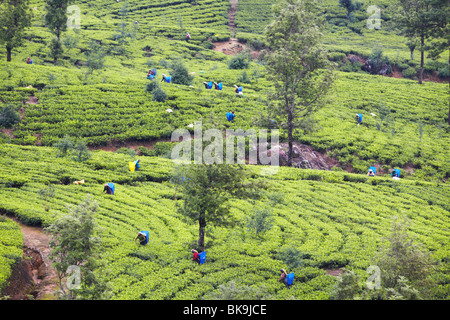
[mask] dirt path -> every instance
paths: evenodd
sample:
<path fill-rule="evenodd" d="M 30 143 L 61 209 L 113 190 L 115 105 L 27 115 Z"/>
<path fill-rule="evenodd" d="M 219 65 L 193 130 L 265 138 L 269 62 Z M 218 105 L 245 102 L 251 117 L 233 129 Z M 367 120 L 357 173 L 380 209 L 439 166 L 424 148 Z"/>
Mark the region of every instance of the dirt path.
<path fill-rule="evenodd" d="M 37 296 L 35 297 L 37 300 L 55 298 L 54 293 L 57 287 L 57 275 L 55 269 L 51 265 L 52 263 L 49 258 L 50 250 L 49 245 L 50 237 L 40 228 L 27 226 L 20 223 L 21 230 L 24 235 L 24 245 L 28 248 L 33 250 L 39 253 L 42 261 L 42 263 L 36 273 L 35 278 L 37 281 L 36 285 Z"/>
<path fill-rule="evenodd" d="M 213 50 L 224 53 L 228 55 L 234 55 L 240 52 L 244 49 L 244 46 L 238 42 L 237 38 L 234 38 L 236 26 L 235 21 L 235 17 L 237 9 L 238 0 L 230 0 L 231 6 L 228 12 L 228 26 L 231 32 L 232 36 L 228 41 L 214 42 L 215 46 Z"/>
<path fill-rule="evenodd" d="M 235 21 L 235 17 L 237 10 L 237 8 L 238 0 L 230 0 L 231 6 L 231 7 L 228 13 L 229 19 L 228 25 L 230 30 L 232 33 L 233 35 L 236 28 Z"/>
<path fill-rule="evenodd" d="M 235 18 L 237 10 L 238 0 L 230 0 L 231 6 L 228 12 L 229 21 L 228 22 L 228 26 L 231 32 L 232 36 L 233 37 L 226 41 L 216 42 L 214 44 L 215 46 L 213 50 L 224 53 L 227 55 L 235 55 L 239 53 L 244 50 L 249 49 L 247 46 L 239 42 L 237 38 L 234 37 L 236 30 Z M 253 59 L 257 59 L 259 56 L 259 51 L 251 50 L 250 48 L 250 53 Z"/>
<path fill-rule="evenodd" d="M 57 299 L 54 293 L 57 288 L 57 276 L 55 271 L 52 267 L 49 258 L 50 251 L 49 244 L 50 237 L 39 227 L 32 227 L 24 225 L 16 219 L 12 219 L 19 225 L 24 237 L 24 254 L 22 262 L 15 267 L 9 280 L 10 286 L 4 290 L 4 295 L 8 296 L 13 300 L 20 300 L 27 299 L 31 294 L 37 300 Z"/>

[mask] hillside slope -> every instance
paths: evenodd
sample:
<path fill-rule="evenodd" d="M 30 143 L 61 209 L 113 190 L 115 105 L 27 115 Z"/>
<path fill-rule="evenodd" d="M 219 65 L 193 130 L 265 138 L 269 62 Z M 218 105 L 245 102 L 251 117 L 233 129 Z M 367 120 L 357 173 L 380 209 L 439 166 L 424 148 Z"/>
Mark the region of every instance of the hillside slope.
<path fill-rule="evenodd" d="M 134 156 L 127 150 L 121 153 L 102 151 L 124 147 L 155 146 L 171 147 L 170 138 L 174 129 L 183 128 L 193 132 L 191 125 L 197 121 L 222 129 L 258 129 L 275 128 L 267 112 L 267 94 L 272 88 L 259 54 L 264 45 L 263 28 L 270 20 L 270 7 L 276 0 L 238 0 L 235 13 L 229 0 L 157 0 L 83 1 L 76 3 L 80 10 L 80 28 L 62 33 L 65 53 L 55 66 L 48 50 L 52 35 L 43 23 L 44 0 L 30 0 L 34 15 L 23 46 L 13 50 L 13 61 L 7 64 L 4 50 L 0 50 L 0 108 L 11 105 L 21 120 L 10 128 L 0 127 L 0 290 L 5 288 L 13 266 L 21 260 L 23 237 L 15 223 L 3 216 L 13 216 L 28 225 L 45 227 L 67 212 L 67 205 L 77 205 L 91 195 L 99 205 L 96 221 L 103 231 L 106 267 L 98 271 L 113 287 L 113 299 L 209 299 L 219 292 L 219 286 L 234 281 L 239 285 L 253 286 L 275 299 L 328 299 L 338 280 L 331 274 L 339 274 L 342 268 L 353 270 L 365 281 L 369 275 L 366 271 L 396 216 L 406 216 L 411 222 L 410 233 L 433 254 L 437 267 L 430 277 L 437 282 L 432 291 L 432 299 L 450 299 L 449 248 L 450 202 L 450 129 L 446 122 L 448 114 L 448 78 L 435 76 L 448 59 L 448 53 L 427 64 L 430 80 L 420 85 L 413 79 L 397 78 L 402 70 L 417 68 L 418 54 L 413 58 L 391 21 L 390 0 L 372 1 L 383 9 L 381 29 L 366 29 L 367 2 L 350 18 L 336 0 L 321 1 L 327 22 L 323 41 L 335 62 L 338 76 L 326 105 L 304 123 L 294 135 L 296 145 L 329 161 L 322 171 L 282 167 L 275 176 L 262 176 L 259 166 L 251 166 L 255 179 L 264 179 L 271 186 L 260 201 L 234 199 L 230 203 L 232 213 L 237 222 L 233 228 L 207 226 L 207 263 L 199 267 L 191 261 L 190 249 L 196 245 L 198 226 L 186 220 L 177 210 L 184 197 L 168 181 L 174 162 L 164 157 Z M 83 163 L 59 156 L 53 145 L 66 135 L 82 139 L 92 151 L 92 157 Z M 381 48 L 397 71 L 391 76 L 371 75 L 353 61 L 366 61 L 374 48 Z M 295 267 L 296 283 L 288 292 L 278 281 L 279 269 L 287 267 L 282 255 L 296 249 L 302 257 L 300 266 Z M 251 50 L 252 58 L 247 69 L 230 69 L 229 64 L 238 50 L 215 51 L 213 45 L 231 40 Z M 272 230 L 257 237 L 247 227 L 247 217 L 265 207 L 274 217 Z M 193 78 L 191 85 L 161 83 L 161 75 L 172 73 L 171 64 L 181 60 Z M 167 94 L 167 101 L 157 103 L 145 87 L 155 81 Z M 150 243 L 139 247 L 133 241 L 136 231 L 150 231 Z M 103 54 L 103 68 L 88 69 L 93 53 Z M 51 185 L 56 193 L 46 205 L 39 192 Z M 105 182 L 116 183 L 116 194 L 112 197 L 101 192 Z M 223 82 L 223 91 L 206 90 L 203 81 Z M 141 171 L 131 173 L 128 169 L 128 162 L 141 159 Z M 392 180 L 389 175 L 393 168 L 401 168 L 401 181 Z M 146 80 L 147 70 L 157 68 L 156 80 Z M 377 166 L 377 177 L 367 177 L 368 166 Z M 235 123 L 226 122 L 225 113 L 235 111 Z M 243 95 L 235 95 L 233 85 L 243 85 Z M 356 112 L 365 115 L 359 126 L 354 119 Z M 29 66 L 24 62 L 30 55 L 35 63 Z M 282 143 L 286 142 L 286 132 L 281 130 Z M 81 186 L 72 183 L 79 180 L 86 180 Z M 193 37 L 185 41 L 186 31 Z M 299 153 L 294 162 L 303 160 Z M 230 12 L 235 19 L 229 24 Z"/>
<path fill-rule="evenodd" d="M 127 163 L 135 159 L 127 155 L 100 151 L 93 152 L 93 157 L 84 164 L 65 158 L 55 158 L 56 149 L 44 147 L 16 146 L 3 144 L 0 149 L 2 162 L 0 169 L 0 212 L 14 215 L 29 224 L 46 226 L 59 216 L 67 213 L 66 205 L 77 205 L 89 195 L 100 205 L 95 220 L 103 230 L 101 236 L 104 242 L 106 269 L 100 271 L 112 285 L 115 299 L 191 299 L 208 298 L 223 284 L 233 280 L 240 285 L 247 285 L 266 290 L 275 299 L 294 297 L 298 299 L 327 299 L 336 281 L 326 270 L 345 267 L 354 270 L 364 278 L 368 277 L 366 271 L 383 238 L 389 234 L 393 216 L 407 215 L 411 222 L 410 231 L 433 255 L 438 262 L 438 270 L 431 276 L 438 282 L 433 291 L 434 298 L 444 299 L 449 297 L 448 261 L 450 249 L 448 241 L 450 217 L 449 197 L 450 193 L 448 186 L 368 177 L 336 172 L 282 168 L 273 176 L 266 176 L 271 187 L 260 201 L 235 199 L 230 203 L 233 216 L 239 223 L 230 228 L 208 226 L 206 240 L 207 263 L 200 266 L 190 261 L 190 248 L 196 244 L 197 224 L 186 221 L 177 210 L 177 202 L 183 201 L 180 192 L 174 201 L 175 187 L 166 182 L 173 166 L 170 160 L 153 157 L 140 157 L 142 171 L 128 172 Z M 286 267 L 280 254 L 293 247 L 304 255 L 302 266 L 295 269 L 296 283 L 288 292 L 277 282 L 279 268 Z M 258 208 L 268 208 L 274 217 L 273 229 L 257 237 L 247 229 L 246 220 Z M 46 211 L 44 201 L 37 192 L 48 184 L 52 184 L 56 195 L 50 199 Z M 136 245 L 132 239 L 139 230 L 149 230 L 150 242 L 145 246 Z M 116 182 L 116 193 L 112 196 L 102 193 L 104 182 Z M 73 185 L 73 179 L 85 179 L 84 185 Z M 255 178 L 261 179 L 258 167 L 253 167 Z"/>

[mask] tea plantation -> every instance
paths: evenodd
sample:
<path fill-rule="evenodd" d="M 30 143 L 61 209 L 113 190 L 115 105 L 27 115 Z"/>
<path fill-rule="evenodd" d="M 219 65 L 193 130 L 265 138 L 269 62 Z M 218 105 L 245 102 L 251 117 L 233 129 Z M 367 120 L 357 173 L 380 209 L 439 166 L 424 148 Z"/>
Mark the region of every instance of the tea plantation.
<path fill-rule="evenodd" d="M 370 275 L 367 270 L 385 237 L 389 236 L 394 217 L 408 217 L 409 233 L 431 254 L 435 267 L 428 277 L 434 281 L 428 299 L 450 299 L 450 147 L 450 131 L 447 122 L 449 103 L 448 76 L 418 84 L 414 78 L 373 75 L 359 69 L 349 70 L 346 57 L 351 54 L 367 60 L 374 47 L 379 47 L 397 69 L 418 68 L 419 52 L 412 60 L 404 38 L 392 24 L 392 1 L 380 0 L 369 3 L 382 8 L 381 29 L 367 29 L 368 3 L 361 4 L 350 19 L 338 0 L 326 0 L 321 3 L 327 22 L 324 43 L 336 65 L 337 78 L 325 106 L 309 119 L 310 125 L 294 132 L 295 141 L 331 158 L 335 164 L 331 171 L 280 167 L 275 175 L 261 175 L 261 166 L 248 166 L 254 180 L 266 181 L 269 189 L 261 191 L 261 199 L 232 199 L 229 203 L 235 223 L 230 227 L 206 226 L 206 264 L 198 265 L 190 259 L 198 237 L 198 224 L 188 220 L 178 211 L 184 196 L 169 179 L 175 164 L 168 157 L 97 150 L 109 146 L 142 145 L 170 140 L 173 131 L 179 127 L 194 132 L 190 125 L 197 121 L 231 129 L 267 128 L 268 93 L 273 90 L 262 59 L 248 59 L 248 68 L 229 69 L 233 57 L 214 50 L 214 43 L 235 38 L 255 52 L 265 47 L 263 29 L 272 19 L 271 7 L 275 0 L 238 0 L 234 31 L 228 25 L 229 0 L 171 0 L 81 1 L 74 3 L 80 10 L 80 28 L 62 32 L 64 53 L 55 66 L 48 46 L 53 36 L 44 24 L 45 5 L 43 0 L 29 0 L 33 15 L 31 27 L 26 30 L 24 45 L 14 49 L 12 62 L 6 62 L 5 49 L 0 50 L 0 109 L 10 106 L 19 117 L 13 125 L 0 127 L 0 291 L 6 288 L 13 268 L 22 258 L 23 236 L 13 217 L 28 225 L 47 227 L 90 196 L 99 204 L 94 218 L 101 231 L 104 266 L 97 272 L 112 288 L 112 300 L 170 300 L 215 299 L 224 284 L 253 287 L 270 299 L 330 300 L 340 280 L 328 271 L 343 268 L 356 272 L 364 283 Z M 82 140 L 90 149 L 90 158 L 84 161 L 59 156 L 55 144 L 67 135 Z M 267 210 L 273 219 L 271 229 L 257 235 L 247 224 L 248 218 L 261 209 Z M 183 63 L 192 79 L 186 84 L 160 82 L 162 74 L 172 75 L 175 63 Z M 281 267 L 295 273 L 295 284 L 288 290 L 278 280 Z M 448 59 L 448 52 L 427 65 L 427 71 L 434 75 Z M 149 243 L 142 247 L 133 241 L 137 231 L 149 230 Z M 157 101 L 147 86 L 152 82 L 167 94 L 165 101 Z M 222 91 L 205 89 L 203 81 L 222 82 Z M 107 195 L 101 191 L 106 182 L 116 183 L 115 195 Z M 128 163 L 140 158 L 141 170 L 129 172 Z M 401 168 L 401 180 L 393 180 L 388 173 L 394 168 Z M 53 197 L 44 200 L 40 191 L 52 187 Z M 149 69 L 158 69 L 155 81 L 145 78 Z M 377 177 L 367 177 L 369 166 L 378 166 Z M 225 113 L 235 111 L 235 122 L 226 122 Z M 354 117 L 356 113 L 364 114 L 363 123 L 357 126 Z M 235 95 L 233 85 L 243 86 L 243 95 Z M 285 257 L 297 252 L 295 264 Z M 286 142 L 287 133 L 281 129 L 281 141 Z M 98 68 L 91 62 L 97 58 L 102 62 Z M 33 57 L 33 64 L 25 64 L 26 57 Z M 185 41 L 186 31 L 192 39 Z"/>
<path fill-rule="evenodd" d="M 433 253 L 434 258 L 440 263 L 433 277 L 438 283 L 432 290 L 434 298 L 447 299 L 449 291 L 448 265 L 449 253 L 449 202 L 450 190 L 446 186 L 416 181 L 394 181 L 389 178 L 374 177 L 355 180 L 353 174 L 314 170 L 303 170 L 282 167 L 277 174 L 268 179 L 270 187 L 259 201 L 234 199 L 231 203 L 232 212 L 238 223 L 230 228 L 208 226 L 207 247 L 207 262 L 201 266 L 192 262 L 189 249 L 196 244 L 197 225 L 186 221 L 177 211 L 177 202 L 183 201 L 181 195 L 174 201 L 175 189 L 167 180 L 173 164 L 171 160 L 154 157 L 140 156 L 142 171 L 129 172 L 127 163 L 135 158 L 128 155 L 95 150 L 90 160 L 81 163 L 65 158 L 55 158 L 55 148 L 3 144 L 0 176 L 1 212 L 14 215 L 27 224 L 47 226 L 57 217 L 67 213 L 67 205 L 77 205 L 89 195 L 97 201 L 100 207 L 94 219 L 102 229 L 106 263 L 105 275 L 112 285 L 115 299 L 191 299 L 208 298 L 223 284 L 233 280 L 240 284 L 264 289 L 274 300 L 294 297 L 301 299 L 327 299 L 337 279 L 324 270 L 344 267 L 349 268 L 367 278 L 366 271 L 383 238 L 389 234 L 392 217 L 404 214 L 411 220 L 410 232 Z M 291 270 L 296 274 L 296 284 L 288 291 L 277 282 L 279 269 L 286 266 L 279 254 L 290 249 L 296 249 L 304 255 L 301 264 Z M 272 229 L 258 236 L 246 227 L 246 218 L 257 209 L 270 207 L 274 220 Z M 20 238 L 13 231 L 1 235 L 6 244 L 5 259 L 15 256 Z M 140 246 L 132 241 L 139 230 L 150 230 L 150 242 L 145 246 Z M 56 194 L 49 200 L 47 212 L 45 201 L 39 195 L 39 190 L 53 184 Z M 102 194 L 104 182 L 114 181 L 116 185 L 115 195 Z M 72 180 L 85 179 L 84 185 L 73 185 Z M 262 179 L 256 166 L 254 175 L 256 179 Z M 6 220 L 5 229 L 14 230 Z"/>

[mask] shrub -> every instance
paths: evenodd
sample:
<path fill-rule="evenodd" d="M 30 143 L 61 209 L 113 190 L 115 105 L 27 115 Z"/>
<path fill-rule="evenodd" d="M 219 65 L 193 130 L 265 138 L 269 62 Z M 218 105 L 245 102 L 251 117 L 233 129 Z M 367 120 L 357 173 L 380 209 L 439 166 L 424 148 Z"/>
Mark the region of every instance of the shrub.
<path fill-rule="evenodd" d="M 162 89 L 158 87 L 152 91 L 152 100 L 158 102 L 162 102 L 166 101 L 167 97 L 167 93 Z"/>
<path fill-rule="evenodd" d="M 242 74 L 238 77 L 237 82 L 249 84 L 251 84 L 251 81 L 247 74 L 245 70 L 244 70 Z"/>
<path fill-rule="evenodd" d="M 438 76 L 441 78 L 445 78 L 450 77 L 450 72 L 449 67 L 443 67 L 438 70 Z"/>
<path fill-rule="evenodd" d="M 256 50 L 260 50 L 264 48 L 265 46 L 264 42 L 259 40 L 255 40 L 251 42 L 250 43 L 250 47 L 251 45 L 252 49 Z"/>
<path fill-rule="evenodd" d="M 202 47 L 206 48 L 207 49 L 213 49 L 215 45 L 210 41 L 205 41 L 202 43 Z"/>
<path fill-rule="evenodd" d="M 157 142 L 151 151 L 153 156 L 160 156 L 168 158 L 170 158 L 172 149 L 174 144 L 170 142 Z"/>
<path fill-rule="evenodd" d="M 75 144 L 72 150 L 72 159 L 79 162 L 85 161 L 89 159 L 90 157 L 89 149 L 87 147 L 86 143 L 82 140 L 78 140 Z"/>
<path fill-rule="evenodd" d="M 402 72 L 403 76 L 403 77 L 408 78 L 415 76 L 417 73 L 417 72 L 413 67 L 409 67 Z"/>
<path fill-rule="evenodd" d="M 421 289 L 421 293 L 425 293 L 431 284 L 429 277 L 430 272 L 433 268 L 433 260 L 430 253 L 423 244 L 419 243 L 408 231 L 410 222 L 405 216 L 401 221 L 398 217 L 394 217 L 392 225 L 391 233 L 385 240 L 377 254 L 374 258 L 374 264 L 380 267 L 382 284 L 388 288 L 396 288 L 399 283 L 400 277 L 405 277 L 413 285 Z"/>
<path fill-rule="evenodd" d="M 348 60 L 341 66 L 340 70 L 344 72 L 356 72 L 361 71 L 362 64 L 358 61 L 356 61 L 353 63 Z"/>
<path fill-rule="evenodd" d="M 14 107 L 10 105 L 8 105 L 3 108 L 2 109 L 0 113 L 0 126 L 2 126 L 6 128 L 9 128 L 16 124 L 20 121 L 20 117 L 18 113 L 16 112 Z"/>
<path fill-rule="evenodd" d="M 344 61 L 342 60 L 347 57 L 346 56 L 344 53 L 340 52 L 330 52 L 329 55 L 329 60 L 332 61 Z"/>
<path fill-rule="evenodd" d="M 187 68 L 186 68 L 181 60 L 177 60 L 171 63 L 171 74 L 173 83 L 178 84 L 185 85 L 189 85 L 192 83 L 193 77 L 189 75 L 189 72 Z"/>
<path fill-rule="evenodd" d="M 138 151 L 139 151 L 141 155 L 148 156 L 159 156 L 167 158 L 171 158 L 171 152 L 174 145 L 172 142 L 157 142 L 153 148 L 152 149 L 148 149 L 148 148 L 142 146 L 138 147 Z"/>
<path fill-rule="evenodd" d="M 346 270 L 344 267 L 344 271 L 339 278 L 339 281 L 332 293 L 333 299 L 338 300 L 349 300 L 353 299 L 355 295 L 361 294 L 361 286 L 359 283 L 360 279 L 359 275 L 356 274 L 352 271 Z"/>
<path fill-rule="evenodd" d="M 311 255 L 302 252 L 293 247 L 288 247 L 279 252 L 277 258 L 281 260 L 286 264 L 289 269 L 293 269 L 305 265 L 305 261 L 303 260 L 310 259 Z"/>
<path fill-rule="evenodd" d="M 248 68 L 250 60 L 249 57 L 249 55 L 244 53 L 241 53 L 231 59 L 228 66 L 229 69 L 244 69 Z"/>
<path fill-rule="evenodd" d="M 136 151 L 134 149 L 130 148 L 122 147 L 124 148 L 121 148 L 115 151 L 117 153 L 129 155 L 132 157 L 136 156 Z"/>
<path fill-rule="evenodd" d="M 67 155 L 68 151 L 72 149 L 74 146 L 74 144 L 71 138 L 67 135 L 66 135 L 56 143 L 55 142 L 54 147 L 58 149 L 59 153 L 58 153 L 57 157 L 63 157 Z"/>
<path fill-rule="evenodd" d="M 159 86 L 158 82 L 154 81 L 150 81 L 152 82 L 147 83 L 146 87 L 146 91 L 149 92 L 151 92 L 157 88 L 159 88 Z"/>
<path fill-rule="evenodd" d="M 254 232 L 257 235 L 261 234 L 271 229 L 273 225 L 273 219 L 272 215 L 268 209 L 266 208 L 262 208 L 264 209 L 258 209 L 254 211 L 250 217 L 247 217 L 247 228 L 250 232 Z"/>
<path fill-rule="evenodd" d="M 369 58 L 369 72 L 372 74 L 377 74 L 387 65 L 389 66 L 390 62 L 387 56 L 384 56 L 381 48 L 375 47 L 377 48 L 374 48 Z"/>

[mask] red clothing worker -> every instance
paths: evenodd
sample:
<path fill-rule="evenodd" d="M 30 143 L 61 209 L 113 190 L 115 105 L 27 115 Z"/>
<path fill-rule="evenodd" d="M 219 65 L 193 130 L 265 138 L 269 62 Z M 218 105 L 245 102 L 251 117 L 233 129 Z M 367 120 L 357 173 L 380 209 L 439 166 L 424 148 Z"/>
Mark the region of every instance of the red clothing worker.
<path fill-rule="evenodd" d="M 193 252 L 193 257 L 192 261 L 196 261 L 199 265 L 200 263 L 200 258 L 198 253 L 195 249 L 191 249 L 192 254 Z"/>

